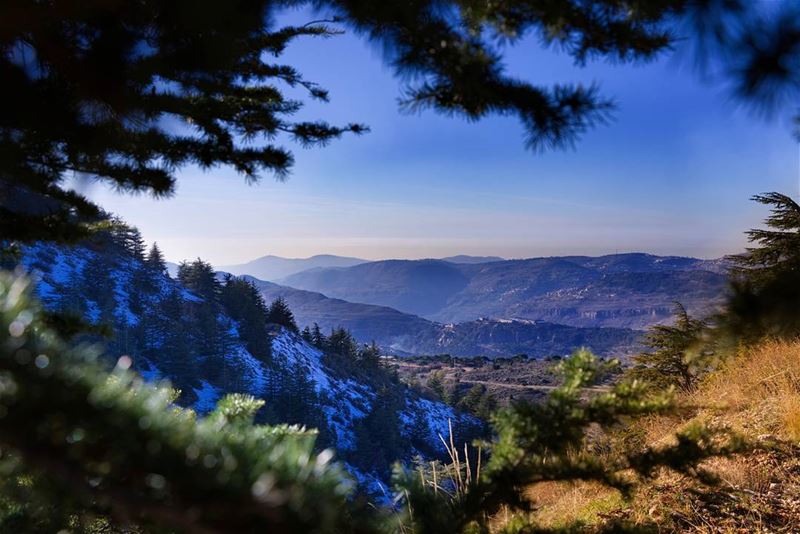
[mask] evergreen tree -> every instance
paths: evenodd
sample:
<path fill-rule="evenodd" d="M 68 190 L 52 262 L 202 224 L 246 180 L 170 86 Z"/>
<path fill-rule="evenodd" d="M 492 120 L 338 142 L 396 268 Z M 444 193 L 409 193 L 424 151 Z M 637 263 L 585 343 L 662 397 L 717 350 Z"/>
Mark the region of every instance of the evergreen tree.
<path fill-rule="evenodd" d="M 114 280 L 110 276 L 110 266 L 102 254 L 92 254 L 87 260 L 81 272 L 81 294 L 91 303 L 90 318 L 92 323 L 113 326 L 115 322 L 115 313 L 117 304 L 115 296 L 116 289 Z"/>
<path fill-rule="evenodd" d="M 419 453 L 423 454 L 428 458 L 435 458 L 442 453 L 438 443 L 431 443 L 432 434 L 427 414 L 421 410 L 414 410 L 410 427 L 410 432 L 408 438 L 408 446 Z"/>
<path fill-rule="evenodd" d="M 381 350 L 377 346 L 374 341 L 370 345 L 365 345 L 359 349 L 357 358 L 359 363 L 369 368 L 374 368 L 380 365 Z"/>
<path fill-rule="evenodd" d="M 751 285 L 761 286 L 780 276 L 800 271 L 800 206 L 789 196 L 775 192 L 755 196 L 751 199 L 761 204 L 770 206 L 771 214 L 765 221 L 766 228 L 751 229 L 746 233 L 749 241 L 758 245 L 747 249 L 746 254 L 729 256 L 736 266 L 734 273 L 747 280 Z"/>
<path fill-rule="evenodd" d="M 321 434 L 327 439 L 327 422 L 320 408 L 320 399 L 314 384 L 308 375 L 306 369 L 301 366 L 286 367 L 285 365 L 272 365 L 271 382 L 272 390 L 267 401 L 264 414 L 264 421 L 274 424 L 280 423 L 297 424 L 312 428 L 319 429 Z"/>
<path fill-rule="evenodd" d="M 220 292 L 220 284 L 216 277 L 213 267 L 209 263 L 205 262 L 198 258 L 192 262 L 182 262 L 179 266 L 177 278 L 181 284 L 201 298 L 210 303 L 217 303 Z"/>
<path fill-rule="evenodd" d="M 86 299 L 83 293 L 83 277 L 80 271 L 72 271 L 65 283 L 61 292 L 58 307 L 59 312 L 76 317 L 80 319 L 85 318 L 86 311 Z"/>
<path fill-rule="evenodd" d="M 457 401 L 456 406 L 460 409 L 472 414 L 485 421 L 488 421 L 497 408 L 496 398 L 481 384 L 475 384 Z"/>
<path fill-rule="evenodd" d="M 402 405 L 402 395 L 398 395 L 397 389 L 380 386 L 371 404 L 370 412 L 364 419 L 360 420 L 356 429 L 357 453 L 354 459 L 355 465 L 366 471 L 376 472 L 384 476 L 388 475 L 395 460 L 403 455 L 404 449 L 407 444 L 400 434 L 401 423 L 398 412 Z"/>
<path fill-rule="evenodd" d="M 425 385 L 435 394 L 438 399 L 444 401 L 447 396 L 447 394 L 443 380 L 445 374 L 441 371 L 434 371 L 429 377 Z"/>
<path fill-rule="evenodd" d="M 701 373 L 705 369 L 710 348 L 701 346 L 701 335 L 707 327 L 705 321 L 692 318 L 681 304 L 677 303 L 675 307 L 675 320 L 673 325 L 654 325 L 645 337 L 644 344 L 649 350 L 633 357 L 634 367 L 627 372 L 631 378 L 642 380 L 659 388 L 676 387 L 688 392 L 693 388 Z"/>
<path fill-rule="evenodd" d="M 166 263 L 162 253 L 156 242 L 154 242 L 151 247 L 146 257 L 145 262 L 146 265 L 152 272 L 160 274 L 166 274 L 167 270 Z"/>
<path fill-rule="evenodd" d="M 308 343 L 312 344 L 313 340 L 311 332 L 309 326 L 305 326 L 301 332 L 301 335 L 302 339 Z"/>
<path fill-rule="evenodd" d="M 112 238 L 118 245 L 138 262 L 144 262 L 146 254 L 146 246 L 140 231 L 135 227 L 129 225 L 117 218 L 113 218 Z"/>
<path fill-rule="evenodd" d="M 350 332 L 342 327 L 331 329 L 331 333 L 327 338 L 326 347 L 326 351 L 339 356 L 354 360 L 358 357 L 358 345 Z"/>
<path fill-rule="evenodd" d="M 252 282 L 241 278 L 228 277 L 221 289 L 220 298 L 227 315 L 237 322 L 239 335 L 246 345 L 250 354 L 269 364 L 271 353 L 271 339 L 268 332 L 269 312 L 261 294 Z"/>
<path fill-rule="evenodd" d="M 158 305 L 148 309 L 143 318 L 144 340 L 143 354 L 152 362 L 157 362 L 162 373 L 171 378 L 176 388 L 186 391 L 197 385 L 199 380 L 197 365 L 192 356 L 192 339 L 190 335 L 192 325 L 187 318 L 185 311 L 186 305 L 178 288 L 172 287 L 166 295 L 158 301 Z"/>
<path fill-rule="evenodd" d="M 796 305 L 800 300 L 800 215 L 800 207 L 791 197 L 778 193 L 753 196 L 754 201 L 770 206 L 771 214 L 765 221 L 766 228 L 750 230 L 747 234 L 750 241 L 758 245 L 748 249 L 744 255 L 729 257 L 734 263 L 734 279 L 724 311 L 715 318 L 717 338 L 720 343 L 753 343 L 765 337 L 793 338 L 800 335 L 800 314 Z"/>
<path fill-rule="evenodd" d="M 224 163 L 252 181 L 265 171 L 284 177 L 293 162 L 290 151 L 269 142 L 279 131 L 305 145 L 321 144 L 346 132 L 363 132 L 360 125 L 331 126 L 321 121 L 307 122 L 290 120 L 302 103 L 286 98 L 279 89 L 281 83 L 306 89 L 310 98 L 326 100 L 326 92 L 306 80 L 292 67 L 271 61 L 291 40 L 303 36 L 330 36 L 334 30 L 324 23 L 282 28 L 272 28 L 274 3 L 263 0 L 252 2 L 181 2 L 172 4 L 149 0 L 132 4 L 107 2 L 53 6 L 26 1 L 0 5 L 0 16 L 12 29 L 0 42 L 1 98 L 5 104 L 0 132 L 2 161 L 0 165 L 0 235 L 27 241 L 85 238 L 101 211 L 83 196 L 62 185 L 66 174 L 76 172 L 98 178 L 123 191 L 141 191 L 164 197 L 174 191 L 176 169 L 192 163 L 206 168 Z M 191 126 L 192 132 L 164 126 L 166 115 Z M 261 145 L 238 143 L 238 139 L 257 137 L 267 141 Z"/>
<path fill-rule="evenodd" d="M 293 314 L 286 302 L 282 297 L 277 297 L 270 305 L 267 312 L 267 322 L 282 326 L 295 333 L 299 333 L 299 329 L 297 325 Z"/>
<path fill-rule="evenodd" d="M 226 357 L 229 353 L 233 343 L 231 325 L 222 323 L 220 315 L 222 310 L 220 302 L 221 286 L 211 265 L 199 259 L 190 263 L 184 262 L 179 266 L 178 279 L 183 286 L 201 299 L 197 302 L 185 302 L 184 312 L 188 319 L 192 334 L 191 353 L 199 358 L 201 375 L 213 380 L 217 379 L 224 382 L 227 378 L 228 363 Z"/>
<path fill-rule="evenodd" d="M 327 343 L 327 338 L 322 332 L 319 324 L 315 322 L 311 330 L 311 343 L 316 347 L 321 350 L 325 350 Z"/>
<path fill-rule="evenodd" d="M 213 352 L 209 351 L 209 357 L 201 368 L 203 372 L 202 377 L 210 381 L 218 383 L 223 391 L 230 392 L 247 392 L 244 380 L 246 379 L 239 370 L 234 356 L 238 351 L 240 337 L 237 331 L 237 326 L 229 317 L 218 315 L 217 320 L 218 328 L 217 337 L 214 341 Z"/>

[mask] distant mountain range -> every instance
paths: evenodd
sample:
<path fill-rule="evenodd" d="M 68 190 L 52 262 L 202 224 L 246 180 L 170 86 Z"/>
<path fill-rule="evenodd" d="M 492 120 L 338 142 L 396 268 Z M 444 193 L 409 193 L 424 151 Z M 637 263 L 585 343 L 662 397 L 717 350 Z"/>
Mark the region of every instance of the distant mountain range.
<path fill-rule="evenodd" d="M 442 261 L 446 261 L 451 263 L 464 264 L 476 264 L 493 262 L 500 261 L 505 261 L 505 259 L 500 257 L 494 256 L 478 256 L 460 255 L 441 258 Z"/>
<path fill-rule="evenodd" d="M 285 258 L 271 255 L 267 255 L 243 264 L 217 267 L 216 269 L 238 275 L 249 275 L 262 280 L 273 281 L 307 270 L 321 268 L 337 268 L 348 267 L 363 264 L 369 260 L 331 255 L 317 255 L 307 258 Z"/>
<path fill-rule="evenodd" d="M 267 302 L 282 296 L 292 310 L 300 327 L 317 323 L 324 332 L 340 326 L 350 330 L 356 338 L 364 342 L 374 341 L 386 351 L 396 355 L 408 355 L 448 353 L 457 356 L 511 356 L 522 353 L 535 357 L 568 354 L 580 347 L 589 347 L 599 355 L 616 356 L 628 354 L 637 350 L 641 332 L 619 328 L 582 328 L 537 321 L 519 321 L 483 319 L 452 325 L 445 325 L 383 306 L 355 303 L 327 297 L 320 293 L 304 291 L 245 276 L 257 286 Z"/>
<path fill-rule="evenodd" d="M 638 349 L 643 330 L 651 325 L 671 321 L 675 302 L 681 302 L 693 315 L 709 312 L 721 299 L 727 286 L 726 261 L 631 253 L 598 257 L 576 256 L 505 260 L 495 257 L 454 256 L 442 259 L 369 261 L 332 256 L 318 256 L 300 261 L 268 256 L 241 266 L 225 268 L 234 274 L 249 274 L 268 302 L 280 296 L 287 301 L 301 327 L 317 323 L 326 332 L 341 325 L 363 342 L 374 341 L 393 354 L 435 354 L 505 356 L 523 353 L 533 356 L 563 355 L 585 345 L 601 355 L 626 355 Z M 252 271 L 260 265 L 273 274 L 310 267 L 275 281 L 265 281 Z"/>
<path fill-rule="evenodd" d="M 704 260 L 680 257 L 664 257 L 638 253 L 597 257 L 575 256 L 493 261 L 486 263 L 455 263 L 442 260 L 390 260 L 369 262 L 347 267 L 313 269 L 294 274 L 278 281 L 282 285 L 315 292 L 352 302 L 391 307 L 399 311 L 443 323 L 470 322 L 482 317 L 525 320 L 541 320 L 578 327 L 610 327 L 639 329 L 670 320 L 675 302 L 680 302 L 692 313 L 705 313 L 720 301 L 727 285 L 725 260 Z"/>
<path fill-rule="evenodd" d="M 298 273 L 314 269 L 335 268 L 344 268 L 371 262 L 369 260 L 333 255 L 317 255 L 307 258 L 287 258 L 271 255 L 267 255 L 246 263 L 237 265 L 221 266 L 215 267 L 221 271 L 228 272 L 235 275 L 249 275 L 265 281 L 276 281 Z M 460 264 L 478 264 L 505 260 L 496 256 L 480 256 L 458 255 L 440 259 L 445 262 Z"/>

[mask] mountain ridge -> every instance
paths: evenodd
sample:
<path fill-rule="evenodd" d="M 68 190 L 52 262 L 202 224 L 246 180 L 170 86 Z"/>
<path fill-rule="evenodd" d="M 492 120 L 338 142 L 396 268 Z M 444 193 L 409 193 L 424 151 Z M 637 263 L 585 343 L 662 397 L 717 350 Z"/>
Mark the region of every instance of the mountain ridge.
<path fill-rule="evenodd" d="M 471 264 L 488 263 L 498 261 L 505 261 L 505 258 L 497 256 L 475 256 L 462 254 L 458 255 L 445 257 L 440 259 L 451 263 L 464 264 Z"/>
<path fill-rule="evenodd" d="M 250 275 L 263 280 L 271 281 L 304 271 L 317 268 L 348 267 L 368 262 L 368 260 L 352 257 L 339 256 L 330 254 L 319 254 L 304 258 L 288 258 L 272 255 L 266 255 L 242 264 L 222 266 L 216 266 L 217 270 L 228 272 L 237 275 Z"/>
<path fill-rule="evenodd" d="M 386 306 L 441 323 L 459 323 L 485 317 L 541 320 L 581 327 L 617 327 L 641 329 L 670 320 L 675 301 L 682 302 L 691 313 L 707 313 L 721 299 L 727 286 L 727 263 L 724 259 L 708 260 L 676 256 L 658 256 L 642 253 L 627 253 L 595 257 L 585 256 L 546 257 L 473 264 L 457 264 L 439 260 L 383 260 L 342 268 L 306 271 L 278 280 L 280 284 L 358 303 Z"/>
<path fill-rule="evenodd" d="M 242 277 L 254 283 L 267 302 L 282 297 L 292 310 L 300 327 L 318 324 L 323 331 L 344 326 L 362 343 L 376 342 L 384 351 L 397 356 L 446 353 L 461 357 L 481 355 L 492 357 L 508 357 L 523 353 L 531 357 L 539 357 L 568 354 L 578 348 L 587 346 L 602 356 L 624 356 L 634 352 L 639 346 L 641 332 L 616 328 L 583 328 L 538 321 L 493 319 L 487 318 L 456 324 L 442 324 L 384 306 L 356 303 L 328 297 L 320 293 L 296 289 L 249 277 Z"/>

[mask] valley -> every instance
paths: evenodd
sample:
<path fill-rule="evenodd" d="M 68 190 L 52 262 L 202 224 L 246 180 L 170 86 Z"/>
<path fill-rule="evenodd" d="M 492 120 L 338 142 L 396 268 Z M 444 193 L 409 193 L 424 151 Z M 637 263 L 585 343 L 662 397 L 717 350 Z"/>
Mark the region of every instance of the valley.
<path fill-rule="evenodd" d="M 447 354 L 460 357 L 483 356 L 494 358 L 523 354 L 535 358 L 567 355 L 579 347 L 587 347 L 602 356 L 625 357 L 638 351 L 643 330 L 652 325 L 670 323 L 677 301 L 694 314 L 708 314 L 723 297 L 727 286 L 726 261 L 630 253 L 598 257 L 586 256 L 505 260 L 499 258 L 459 256 L 441 260 L 390 260 L 359 263 L 348 267 L 314 267 L 287 277 L 278 283 L 261 280 L 250 274 L 244 276 L 256 285 L 266 301 L 285 298 L 301 327 L 317 325 L 324 331 L 343 326 L 363 343 L 375 342 L 387 353 L 399 356 Z"/>
<path fill-rule="evenodd" d="M 640 253 L 632 253 L 597 257 L 555 257 L 497 261 L 473 264 L 457 264 L 439 260 L 391 260 L 366 263 L 347 268 L 316 269 L 297 273 L 279 281 L 282 285 L 322 293 L 330 297 L 361 303 L 386 306 L 442 323 L 455 323 L 475 320 L 482 317 L 505 319 L 540 320 L 580 327 L 605 327 L 643 329 L 651 325 L 669 321 L 674 303 L 679 300 L 691 313 L 706 313 L 721 301 L 727 286 L 726 261 L 675 257 L 663 257 Z"/>
<path fill-rule="evenodd" d="M 547 393 L 557 386 L 558 378 L 555 367 L 559 361 L 553 358 L 545 359 L 507 358 L 492 360 L 485 358 L 449 358 L 441 356 L 437 357 L 387 358 L 387 365 L 396 370 L 402 380 L 425 392 L 433 398 L 442 396 L 441 391 L 437 392 L 431 386 L 433 381 L 440 380 L 445 396 L 464 396 L 476 385 L 481 392 L 485 392 L 492 396 L 500 406 L 508 406 L 511 402 L 541 400 Z"/>
<path fill-rule="evenodd" d="M 523 353 L 532 357 L 542 357 L 568 354 L 581 346 L 589 346 L 602 355 L 625 355 L 636 351 L 641 333 L 630 329 L 601 327 L 576 327 L 539 321 L 502 320 L 484 319 L 448 325 L 435 322 L 385 306 L 353 303 L 341 299 L 329 298 L 320 293 L 301 290 L 245 277 L 255 284 L 267 302 L 283 297 L 291 308 L 300 326 L 318 325 L 325 333 L 336 327 L 345 327 L 359 340 L 365 343 L 375 342 L 386 352 L 397 355 L 435 354 L 446 353 L 462 357 L 483 355 L 493 357 L 512 356 Z"/>

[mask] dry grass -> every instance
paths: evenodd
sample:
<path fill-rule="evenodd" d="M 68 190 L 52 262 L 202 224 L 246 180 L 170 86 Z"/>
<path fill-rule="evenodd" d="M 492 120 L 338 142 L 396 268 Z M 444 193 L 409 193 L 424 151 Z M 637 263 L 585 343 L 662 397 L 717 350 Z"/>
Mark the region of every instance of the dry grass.
<path fill-rule="evenodd" d="M 783 428 L 789 439 L 793 441 L 800 442 L 800 395 L 795 395 L 791 396 L 787 396 L 783 398 L 780 406 L 782 417 Z"/>
<path fill-rule="evenodd" d="M 600 515 L 622 507 L 625 503 L 618 492 L 595 482 L 546 482 L 532 485 L 527 492 L 527 496 L 535 503 L 538 510 L 535 516 L 538 525 L 545 528 L 558 528 L 573 525 L 592 525 L 598 523 L 601 519 Z"/>
<path fill-rule="evenodd" d="M 790 473 L 787 466 L 796 463 L 794 453 L 780 457 L 768 451 L 739 457 L 711 459 L 703 465 L 721 479 L 720 496 L 736 493 L 734 511 L 716 518 L 688 490 L 690 482 L 679 475 L 667 472 L 640 488 L 632 502 L 624 503 L 616 492 L 596 484 L 582 483 L 557 483 L 539 484 L 530 488 L 529 495 L 539 508 L 536 516 L 543 526 L 556 527 L 576 522 L 591 526 L 601 520 L 603 514 L 623 508 L 628 519 L 641 524 L 655 521 L 663 531 L 724 532 L 723 523 L 736 515 L 740 521 L 734 531 L 767 532 L 765 509 L 776 506 L 763 504 L 781 501 L 779 506 L 786 506 L 786 499 L 774 495 L 775 482 L 779 480 L 782 492 L 800 490 L 796 473 Z M 666 444 L 684 425 L 699 421 L 713 426 L 729 428 L 754 440 L 763 439 L 766 435 L 782 442 L 797 445 L 800 440 L 800 342 L 767 341 L 734 357 L 705 379 L 695 391 L 679 399 L 680 415 L 660 416 L 638 420 L 625 432 L 640 445 Z M 748 508 L 747 501 L 751 499 L 756 503 Z M 800 530 L 800 517 L 796 526 Z"/>
<path fill-rule="evenodd" d="M 721 417 L 728 424 L 747 435 L 755 438 L 758 434 L 773 433 L 779 438 L 796 441 L 800 438 L 800 342 L 766 341 L 740 354 L 723 365 L 719 371 L 710 375 L 698 389 L 686 399 L 687 403 L 704 408 L 706 414 Z"/>

